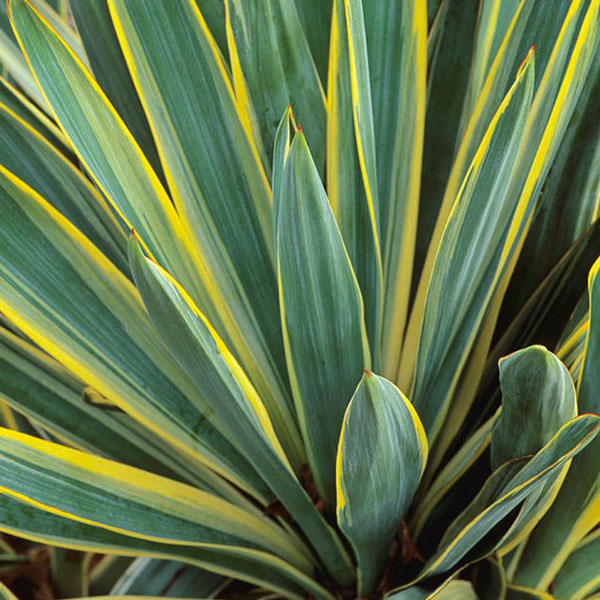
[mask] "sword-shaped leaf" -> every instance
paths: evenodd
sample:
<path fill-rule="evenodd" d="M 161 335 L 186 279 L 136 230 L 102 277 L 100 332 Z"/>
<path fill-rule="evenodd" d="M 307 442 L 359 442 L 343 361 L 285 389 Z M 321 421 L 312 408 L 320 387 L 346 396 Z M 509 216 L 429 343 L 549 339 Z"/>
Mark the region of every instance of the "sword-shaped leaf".
<path fill-rule="evenodd" d="M 177 454 L 166 452 L 164 443 L 115 405 L 28 341 L 23 340 L 4 328 L 0 328 L 0 397 L 13 409 L 43 427 L 58 438 L 77 448 L 191 484 L 224 497 L 233 502 L 240 502 L 240 496 L 218 476 L 204 466 Z"/>
<path fill-rule="evenodd" d="M 157 173 L 161 176 L 162 172 L 157 151 L 149 126 L 122 53 L 111 19 L 106 0 L 70 0 L 69 5 L 88 58 L 91 70 L 96 80 L 122 118 Z"/>
<path fill-rule="evenodd" d="M 126 238 L 120 223 L 115 218 L 105 200 L 98 191 L 81 172 L 50 143 L 32 127 L 4 105 L 0 104 L 0 163 L 41 195 L 93 242 L 122 272 L 129 276 L 126 255 Z"/>
<path fill-rule="evenodd" d="M 28 0 L 11 0 L 9 9 L 14 31 L 47 102 L 82 163 L 128 226 L 135 227 L 149 252 L 179 277 L 217 322 L 217 313 L 208 291 L 198 276 L 203 269 L 189 235 L 166 192 L 139 146 L 110 102 L 93 77 L 69 47 Z"/>
<path fill-rule="evenodd" d="M 331 508 L 335 505 L 335 458 L 344 412 L 365 368 L 369 368 L 369 352 L 364 323 L 362 298 L 350 261 L 303 134 L 299 131 L 292 142 L 286 164 L 278 217 L 278 261 L 280 301 L 286 356 L 298 418 L 306 447 L 309 463 L 320 495 Z"/>
<path fill-rule="evenodd" d="M 419 413 L 430 440 L 434 440 L 440 429 L 462 369 L 465 364 L 514 248 L 515 237 L 522 231 L 522 207 L 517 194 L 507 195 L 507 182 L 516 161 L 531 100 L 534 79 L 533 56 L 532 51 L 520 69 L 514 84 L 497 111 L 465 178 L 442 237 L 428 289 L 417 354 L 412 391 L 413 402 Z"/>
<path fill-rule="evenodd" d="M 473 104 L 477 101 L 493 63 L 497 56 L 506 35 L 510 28 L 515 15 L 522 10 L 521 0 L 487 0 L 482 4 L 478 19 L 476 37 L 471 67 L 470 84 L 467 96 L 467 101 L 464 108 L 467 115 L 472 112 Z M 512 41 L 514 46 L 521 41 L 517 39 Z"/>
<path fill-rule="evenodd" d="M 462 137 L 455 156 L 422 270 L 406 334 L 399 381 L 401 386 L 408 386 L 411 380 L 420 328 L 432 269 L 438 253 L 440 241 L 463 181 L 488 129 L 523 56 L 535 43 L 536 49 L 535 98 L 523 136 L 524 149 L 520 155 L 510 195 L 521 193 L 524 199 L 531 195 L 529 210 L 533 209 L 542 185 L 571 114 L 575 106 L 593 54 L 584 49 L 594 47 L 597 39 L 596 28 L 592 27 L 597 7 L 586 0 L 573 0 L 569 3 L 557 0 L 550 6 L 556 18 L 547 19 L 549 5 L 521 0 L 494 59 L 488 70 L 484 85 L 475 102 L 470 115 L 465 115 Z M 496 319 L 499 306 L 490 313 L 490 319 Z M 582 25 L 582 15 L 589 4 L 591 4 Z M 480 348 L 474 356 L 485 354 L 486 348 Z M 484 347 L 488 341 L 483 339 L 481 343 Z M 462 404 L 468 406 L 470 399 Z M 487 328 L 493 330 L 491 323 Z"/>
<path fill-rule="evenodd" d="M 414 285 L 418 282 L 442 200 L 449 173 L 452 166 L 460 129 L 460 118 L 464 107 L 471 66 L 465 57 L 472 55 L 476 33 L 477 17 L 480 2 L 476 0 L 443 0 L 427 39 L 427 108 L 426 112 L 419 206 L 413 272 Z M 428 9 L 432 6 L 428 0 Z"/>
<path fill-rule="evenodd" d="M 598 506 L 600 499 L 598 464 L 598 442 L 595 442 L 573 462 L 562 489 L 552 507 L 528 541 L 515 575 L 515 582 L 524 585 L 545 590 L 573 549 L 589 531 L 599 523 Z M 597 260 L 589 274 L 589 286 L 590 319 L 586 337 L 582 368 L 578 388 L 578 402 L 580 411 L 600 411 L 599 387 L 600 339 L 600 260 Z"/>
<path fill-rule="evenodd" d="M 145 556 L 155 558 L 178 560 L 230 577 L 238 578 L 263 588 L 272 590 L 295 600 L 304 600 L 307 592 L 319 600 L 333 600 L 333 596 L 306 574 L 272 554 L 259 550 L 221 545 L 217 548 L 167 544 L 121 534 L 51 513 L 7 495 L 0 494 L 0 529 L 5 532 L 40 543 L 55 545 L 81 551 L 130 556 Z"/>
<path fill-rule="evenodd" d="M 277 292 L 272 241 L 270 189 L 253 139 L 249 137 L 224 62 L 200 12 L 193 0 L 172 3 L 156 0 L 141 3 L 136 0 L 111 0 L 109 4 L 118 37 L 155 137 L 174 204 L 198 251 L 200 273 L 227 334 L 227 341 L 252 378 L 272 417 L 282 443 L 296 466 L 302 462 L 301 442 L 292 414 L 292 399 L 286 379 L 280 324 L 273 316 L 277 311 Z M 193 289 L 174 272 L 175 276 L 194 298 Z M 211 321 L 221 333 L 219 322 L 208 312 Z M 276 120 L 288 100 L 277 107 Z"/>
<path fill-rule="evenodd" d="M 346 410 L 338 449 L 336 475 L 337 485 L 337 518 L 339 526 L 351 543 L 358 561 L 358 595 L 362 597 L 371 593 L 377 584 L 388 556 L 392 541 L 411 502 L 426 464 L 428 447 L 425 433 L 418 416 L 410 402 L 395 385 L 383 378 L 366 371 Z"/>
<path fill-rule="evenodd" d="M 54 514 L 86 524 L 93 525 L 128 536 L 177 545 L 214 547 L 219 545 L 262 549 L 279 556 L 302 571 L 311 573 L 311 564 L 284 530 L 267 517 L 254 515 L 217 497 L 182 483 L 131 467 L 0 427 L 0 465 L 3 475 L 0 487 L 1 492 Z"/>
<path fill-rule="evenodd" d="M 3 74 L 16 84 L 42 111 L 49 113 L 49 109 L 44 100 L 44 98 L 36 83 L 35 78 L 28 67 L 26 59 L 19 50 L 18 44 L 11 27 L 7 3 L 0 4 L 0 59 L 3 69 Z"/>
<path fill-rule="evenodd" d="M 595 0 L 582 6 L 578 1 L 574 1 L 562 26 L 542 77 L 526 123 L 521 148 L 512 174 L 507 197 L 519 197 L 517 212 L 518 227 L 508 236 L 511 243 L 505 267 L 501 275 L 495 295 L 473 348 L 460 385 L 452 401 L 452 418 L 445 423 L 444 431 L 437 449 L 440 455 L 455 436 L 471 405 L 477 389 L 475 382 L 479 381 L 484 368 L 483 356 L 487 353 L 503 298 L 532 220 L 542 186 L 576 105 L 591 65 L 599 40 L 598 15 L 599 3 Z"/>
<path fill-rule="evenodd" d="M 359 85 L 370 87 L 372 104 L 374 141 L 376 152 L 377 187 L 373 190 L 375 207 L 379 206 L 379 221 L 384 282 L 382 293 L 384 326 L 381 332 L 380 363 L 384 376 L 396 378 L 409 300 L 417 226 L 426 105 L 427 35 L 426 3 L 409 0 L 393 0 L 388 2 L 363 2 L 365 27 L 368 55 L 369 79 Z"/>
<path fill-rule="evenodd" d="M 0 76 L 0 102 L 32 127 L 52 144 L 66 157 L 73 161 L 73 154 L 68 141 L 57 125 L 45 114 L 26 96 L 5 78 Z"/>
<path fill-rule="evenodd" d="M 130 243 L 130 261 L 136 284 L 154 324 L 168 348 L 182 367 L 197 385 L 198 392 L 213 409 L 238 447 L 303 530 L 331 574 L 343 585 L 351 583 L 350 566 L 345 551 L 333 531 L 321 516 L 298 481 L 275 433 L 269 414 L 253 385 L 219 336 L 182 287 L 162 268 L 144 256 L 133 234 Z"/>
<path fill-rule="evenodd" d="M 0 263 L 1 267 L 0 306 L 3 313 L 32 340 L 112 403 L 123 409 L 173 448 L 195 460 L 199 460 L 263 499 L 267 491 L 251 466 L 235 449 L 231 440 L 222 434 L 222 427 L 210 409 L 199 397 L 188 377 L 168 355 L 166 349 L 156 335 L 133 284 L 78 230 L 30 188 L 0 166 Z"/>
<path fill-rule="evenodd" d="M 327 128 L 327 193 L 363 295 L 365 306 L 365 322 L 373 359 L 376 364 L 383 295 L 383 279 L 377 193 L 377 173 L 374 167 L 374 150 L 373 123 L 369 88 L 367 51 L 361 6 L 360 2 L 352 2 L 353 8 L 351 12 L 343 0 L 334 0 L 328 80 Z M 358 29 L 361 35 L 352 36 L 351 32 Z M 365 159 L 370 156 L 368 164 Z"/>
<path fill-rule="evenodd" d="M 596 100 L 600 91 L 600 53 L 596 52 L 576 107 L 545 182 L 539 206 L 507 292 L 507 300 L 500 315 L 499 327 L 504 328 L 507 320 L 519 310 L 533 290 L 558 262 L 561 257 L 598 218 L 598 182 L 600 178 L 600 108 Z M 572 198 L 578 198 L 576 205 L 568 200 Z M 588 269 L 580 268 L 580 274 L 586 274 Z"/>

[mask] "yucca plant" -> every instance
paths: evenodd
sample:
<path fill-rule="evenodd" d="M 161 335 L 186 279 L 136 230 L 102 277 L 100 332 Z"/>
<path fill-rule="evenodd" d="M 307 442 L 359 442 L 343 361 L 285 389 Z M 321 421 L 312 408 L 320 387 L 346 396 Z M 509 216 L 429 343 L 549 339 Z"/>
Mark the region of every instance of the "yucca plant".
<path fill-rule="evenodd" d="M 243 598 L 446 600 L 584 599 L 600 588 L 600 447 L 594 439 L 600 425 L 600 226 L 600 0 L 9 0 L 0 31 L 0 327 L 0 529 L 7 533 L 4 598 L 33 597 L 31 563 L 45 544 L 45 596 L 126 595 Z"/>

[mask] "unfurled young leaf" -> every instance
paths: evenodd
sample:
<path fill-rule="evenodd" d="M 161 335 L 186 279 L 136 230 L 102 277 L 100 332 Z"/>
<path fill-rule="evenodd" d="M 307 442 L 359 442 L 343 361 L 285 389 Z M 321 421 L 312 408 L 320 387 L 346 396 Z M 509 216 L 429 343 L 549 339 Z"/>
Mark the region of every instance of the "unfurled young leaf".
<path fill-rule="evenodd" d="M 534 454 L 550 441 L 559 429 L 578 414 L 574 386 L 568 370 L 552 353 L 539 346 L 533 346 L 517 352 L 501 360 L 499 365 L 502 396 L 502 408 L 492 433 L 490 446 L 492 470 L 513 459 Z M 549 477 L 542 487 L 524 502 L 518 517 L 499 543 L 504 555 L 527 536 L 552 505 L 569 468 L 568 463 L 556 475 Z M 519 437 L 515 439 L 514 431 L 520 431 Z"/>
<path fill-rule="evenodd" d="M 338 448 L 336 476 L 337 486 L 337 518 L 339 526 L 353 546 L 358 562 L 358 593 L 362 596 L 367 594 L 375 587 L 389 553 L 392 540 L 412 500 L 425 466 L 428 448 L 425 433 L 419 418 L 409 400 L 389 381 L 366 370 L 346 411 Z"/>
<path fill-rule="evenodd" d="M 558 429 L 577 414 L 577 406 L 574 386 L 566 367 L 551 353 L 542 347 L 533 346 L 515 353 L 501 360 L 499 365 L 502 396 L 502 405 L 501 412 L 493 428 L 491 439 L 491 463 L 493 469 L 510 460 L 535 453 L 551 439 Z"/>

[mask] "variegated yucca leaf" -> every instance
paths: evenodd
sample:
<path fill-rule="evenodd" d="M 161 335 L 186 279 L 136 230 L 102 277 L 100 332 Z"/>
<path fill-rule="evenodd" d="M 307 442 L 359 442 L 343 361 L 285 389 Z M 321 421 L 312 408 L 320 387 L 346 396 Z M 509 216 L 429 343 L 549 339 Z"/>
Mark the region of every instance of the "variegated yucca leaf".
<path fill-rule="evenodd" d="M 396 531 L 409 506 L 425 466 L 427 455 L 427 443 L 424 429 L 414 408 L 405 396 L 390 382 L 366 370 L 346 410 L 338 447 L 336 477 L 337 489 L 337 516 L 338 524 L 353 546 L 358 562 L 358 594 L 363 595 L 373 588 L 379 577 Z"/>
<path fill-rule="evenodd" d="M 600 256 L 600 0 L 8 0 L 0 14 L 0 532 L 0 597 L 196 598 L 267 599 L 513 600 L 539 598 L 584 600 L 598 594 L 599 463 Z"/>
<path fill-rule="evenodd" d="M 516 581 L 534 587 L 548 586 L 570 553 L 583 538 L 587 534 L 600 522 L 597 507 L 599 501 L 597 471 L 597 444 L 593 444 L 573 465 L 565 482 L 565 486 L 551 510 L 527 543 L 516 572 Z M 589 274 L 589 323 L 586 330 L 577 391 L 579 412 L 599 411 L 598 384 L 597 386 L 598 368 L 594 358 L 599 341 L 598 307 L 600 300 L 600 288 L 597 281 L 600 262 L 596 261 Z M 577 486 L 573 486 L 568 497 L 565 493 L 570 480 L 579 482 Z"/>

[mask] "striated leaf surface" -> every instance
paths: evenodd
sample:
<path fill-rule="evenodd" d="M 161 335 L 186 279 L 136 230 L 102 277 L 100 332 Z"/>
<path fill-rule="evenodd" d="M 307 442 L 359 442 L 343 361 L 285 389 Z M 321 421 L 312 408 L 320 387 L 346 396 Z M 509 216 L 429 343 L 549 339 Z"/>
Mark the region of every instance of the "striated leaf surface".
<path fill-rule="evenodd" d="M 532 93 L 534 68 L 532 52 L 521 69 L 513 86 L 500 107 L 465 178 L 444 232 L 430 281 L 416 360 L 412 392 L 413 400 L 431 441 L 437 436 L 462 369 L 476 338 L 514 246 L 514 238 L 521 229 L 521 213 L 523 209 L 518 198 L 507 194 L 506 178 L 510 176 L 518 154 Z"/>
<path fill-rule="evenodd" d="M 124 121 L 157 174 L 162 175 L 160 161 L 148 123 L 129 72 L 115 32 L 110 15 L 107 0 L 69 0 L 69 5 L 90 64 L 90 68 L 96 80 Z"/>
<path fill-rule="evenodd" d="M 382 314 L 383 282 L 376 173 L 373 168 L 366 169 L 364 144 L 368 146 L 373 156 L 374 150 L 373 128 L 367 64 L 367 48 L 364 42 L 364 25 L 362 12 L 347 12 L 343 0 L 335 0 L 331 36 L 328 81 L 327 144 L 327 193 L 362 292 L 365 304 L 365 322 L 373 359 L 376 365 Z M 351 38 L 349 32 L 357 27 L 362 31 L 362 37 L 356 40 Z M 365 122 L 361 130 L 360 119 Z"/>
<path fill-rule="evenodd" d="M 142 3 L 130 0 L 111 0 L 109 4 L 118 37 L 155 137 L 173 201 L 186 231 L 190 233 L 199 260 L 198 271 L 218 317 L 199 302 L 219 331 L 224 333 L 228 342 L 252 378 L 272 416 L 283 443 L 297 466 L 303 457 L 291 410 L 292 402 L 286 378 L 280 324 L 273 316 L 277 313 L 277 294 L 272 237 L 270 187 L 260 162 L 255 141 L 248 136 L 226 66 L 202 15 L 193 0 L 171 3 L 155 0 Z M 194 288 L 174 272 L 175 276 L 195 299 Z M 288 100 L 277 107 L 276 120 Z M 142 241 L 147 237 L 140 231 Z M 170 270 L 169 265 L 158 261 Z"/>
<path fill-rule="evenodd" d="M 365 368 L 370 366 L 369 350 L 366 338 L 361 294 L 350 261 L 303 134 L 299 131 L 292 142 L 286 164 L 278 218 L 278 268 L 281 315 L 288 368 L 298 417 L 309 461 L 319 494 L 331 508 L 335 503 L 335 458 L 344 412 Z"/>
<path fill-rule="evenodd" d="M 173 448 L 195 460 L 200 460 L 222 474 L 226 474 L 249 491 L 264 495 L 264 487 L 248 463 L 221 432 L 222 427 L 208 406 L 201 400 L 187 376 L 169 356 L 166 349 L 155 333 L 133 284 L 71 224 L 30 188 L 7 171 L 0 167 L 0 302 L 1 311 L 37 344 L 112 403 L 123 409 Z"/>
<path fill-rule="evenodd" d="M 324 562 L 334 575 L 344 583 L 349 564 L 343 549 L 334 533 L 322 518 L 297 480 L 274 430 L 267 411 L 251 382 L 218 335 L 181 286 L 160 267 L 143 256 L 138 243 L 133 235 L 130 242 L 130 260 L 136 283 L 152 320 L 162 338 L 181 366 L 197 384 L 198 391 L 219 417 L 237 446 L 305 532 Z"/>
<path fill-rule="evenodd" d="M 382 293 L 384 326 L 381 332 L 381 363 L 384 374 L 393 379 L 397 372 L 409 300 L 415 244 L 421 173 L 426 97 L 427 39 L 427 19 L 425 3 L 396 0 L 392 2 L 363 2 L 369 71 L 369 80 L 373 109 L 373 125 L 376 160 L 378 205 L 384 285 Z"/>
<path fill-rule="evenodd" d="M 427 442 L 425 433 L 417 414 L 407 398 L 390 381 L 366 371 L 345 413 L 338 451 L 336 472 L 337 484 L 337 518 L 339 526 L 351 543 L 358 561 L 358 596 L 366 596 L 376 587 L 389 554 L 391 543 L 412 500 L 427 461 Z"/>
<path fill-rule="evenodd" d="M 234 85 L 238 99 L 247 94 L 253 109 L 262 141 L 270 161 L 277 124 L 283 108 L 290 104 L 296 118 L 302 125 L 318 169 L 323 172 L 325 157 L 325 94 L 297 9 L 298 3 L 287 0 L 261 0 L 253 2 L 242 0 L 226 0 L 228 22 L 232 33 L 230 40 L 230 54 L 237 59 L 232 61 Z M 236 62 L 239 61 L 240 73 L 236 73 Z"/>

